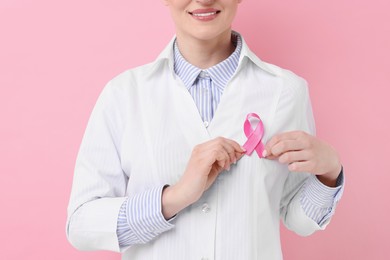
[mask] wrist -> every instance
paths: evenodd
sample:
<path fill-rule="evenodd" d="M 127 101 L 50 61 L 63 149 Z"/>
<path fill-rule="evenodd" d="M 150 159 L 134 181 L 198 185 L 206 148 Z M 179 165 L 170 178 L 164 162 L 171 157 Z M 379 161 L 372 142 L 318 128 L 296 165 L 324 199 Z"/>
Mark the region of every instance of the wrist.
<path fill-rule="evenodd" d="M 329 172 L 325 173 L 321 175 L 316 175 L 317 179 L 322 183 L 327 186 L 332 187 L 336 187 L 337 183 L 337 180 L 341 172 L 342 167 L 340 163 L 335 169 Z"/>
<path fill-rule="evenodd" d="M 179 212 L 190 204 L 191 203 L 188 203 L 184 200 L 182 195 L 180 195 L 180 189 L 177 184 L 172 186 L 165 187 L 162 194 L 162 213 L 165 218 L 165 219 L 169 219 L 176 215 Z"/>

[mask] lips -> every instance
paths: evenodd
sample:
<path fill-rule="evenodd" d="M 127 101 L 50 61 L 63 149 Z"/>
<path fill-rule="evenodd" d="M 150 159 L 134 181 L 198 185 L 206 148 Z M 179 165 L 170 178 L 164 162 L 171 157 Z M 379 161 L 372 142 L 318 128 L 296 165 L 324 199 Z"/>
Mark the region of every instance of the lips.
<path fill-rule="evenodd" d="M 212 8 L 208 9 L 198 9 L 191 11 L 189 11 L 187 12 L 195 18 L 201 20 L 209 20 L 214 18 L 222 11 L 215 9 L 211 9 Z"/>

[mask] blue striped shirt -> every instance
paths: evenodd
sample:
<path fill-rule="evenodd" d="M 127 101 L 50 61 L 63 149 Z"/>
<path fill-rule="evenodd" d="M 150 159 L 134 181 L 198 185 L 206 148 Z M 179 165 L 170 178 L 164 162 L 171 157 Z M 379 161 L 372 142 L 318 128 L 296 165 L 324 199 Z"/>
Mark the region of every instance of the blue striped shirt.
<path fill-rule="evenodd" d="M 177 43 L 174 44 L 174 70 L 185 86 L 193 98 L 206 127 L 211 122 L 225 88 L 234 74 L 239 62 L 242 44 L 241 38 L 238 34 L 232 33 L 232 41 L 236 47 L 234 52 L 225 60 L 212 67 L 203 70 L 187 62 L 180 52 Z M 172 228 L 171 220 L 166 221 L 162 215 L 161 204 L 161 199 L 163 187 L 160 186 L 150 190 L 145 191 L 132 198 L 126 200 L 122 205 L 118 218 L 117 232 L 119 244 L 121 248 L 135 244 L 139 244 L 146 243 L 165 231 Z M 313 175 L 308 178 L 303 187 L 300 200 L 302 208 L 308 217 L 312 219 L 321 226 L 333 215 L 336 196 L 341 196 L 341 190 L 343 183 L 343 174 L 340 174 L 336 188 L 331 188 L 324 185 Z"/>
<path fill-rule="evenodd" d="M 222 96 L 224 89 L 233 75 L 238 65 L 242 46 L 241 38 L 237 35 L 233 35 L 232 38 L 233 42 L 236 47 L 234 52 L 225 60 L 210 68 L 203 70 L 187 62 L 180 52 L 177 43 L 174 44 L 174 71 L 183 82 L 193 98 L 201 116 L 207 128 L 208 124 L 212 119 Z"/>

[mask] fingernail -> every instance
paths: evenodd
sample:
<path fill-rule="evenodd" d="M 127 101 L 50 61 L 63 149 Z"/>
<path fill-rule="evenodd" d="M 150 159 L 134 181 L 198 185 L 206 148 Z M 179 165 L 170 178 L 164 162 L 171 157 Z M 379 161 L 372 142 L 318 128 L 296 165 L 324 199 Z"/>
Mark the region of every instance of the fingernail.
<path fill-rule="evenodd" d="M 262 153 L 262 156 L 265 157 L 267 156 L 267 150 L 264 149 Z"/>
<path fill-rule="evenodd" d="M 245 153 L 246 151 L 246 150 L 242 145 L 241 148 Z"/>

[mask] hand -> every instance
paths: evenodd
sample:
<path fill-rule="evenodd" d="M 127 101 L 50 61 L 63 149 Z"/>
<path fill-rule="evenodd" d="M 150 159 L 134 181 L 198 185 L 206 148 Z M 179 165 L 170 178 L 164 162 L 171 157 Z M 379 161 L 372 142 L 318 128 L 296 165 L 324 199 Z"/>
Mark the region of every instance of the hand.
<path fill-rule="evenodd" d="M 185 171 L 180 180 L 174 185 L 166 188 L 163 192 L 162 200 L 164 217 L 168 219 L 184 208 L 198 200 L 202 195 L 214 182 L 219 174 L 224 170 L 230 170 L 231 163 L 235 163 L 245 154 L 243 149 L 237 142 L 221 137 L 217 138 L 196 146 L 193 150 Z"/>
<path fill-rule="evenodd" d="M 334 187 L 338 176 L 341 170 L 341 164 L 337 153 L 333 147 L 317 138 L 302 131 L 293 131 L 275 135 L 265 146 L 264 154 L 267 159 L 278 159 L 280 163 L 288 164 L 288 170 L 296 172 L 306 172 L 317 175 L 317 178 L 323 183 L 328 186 Z"/>

